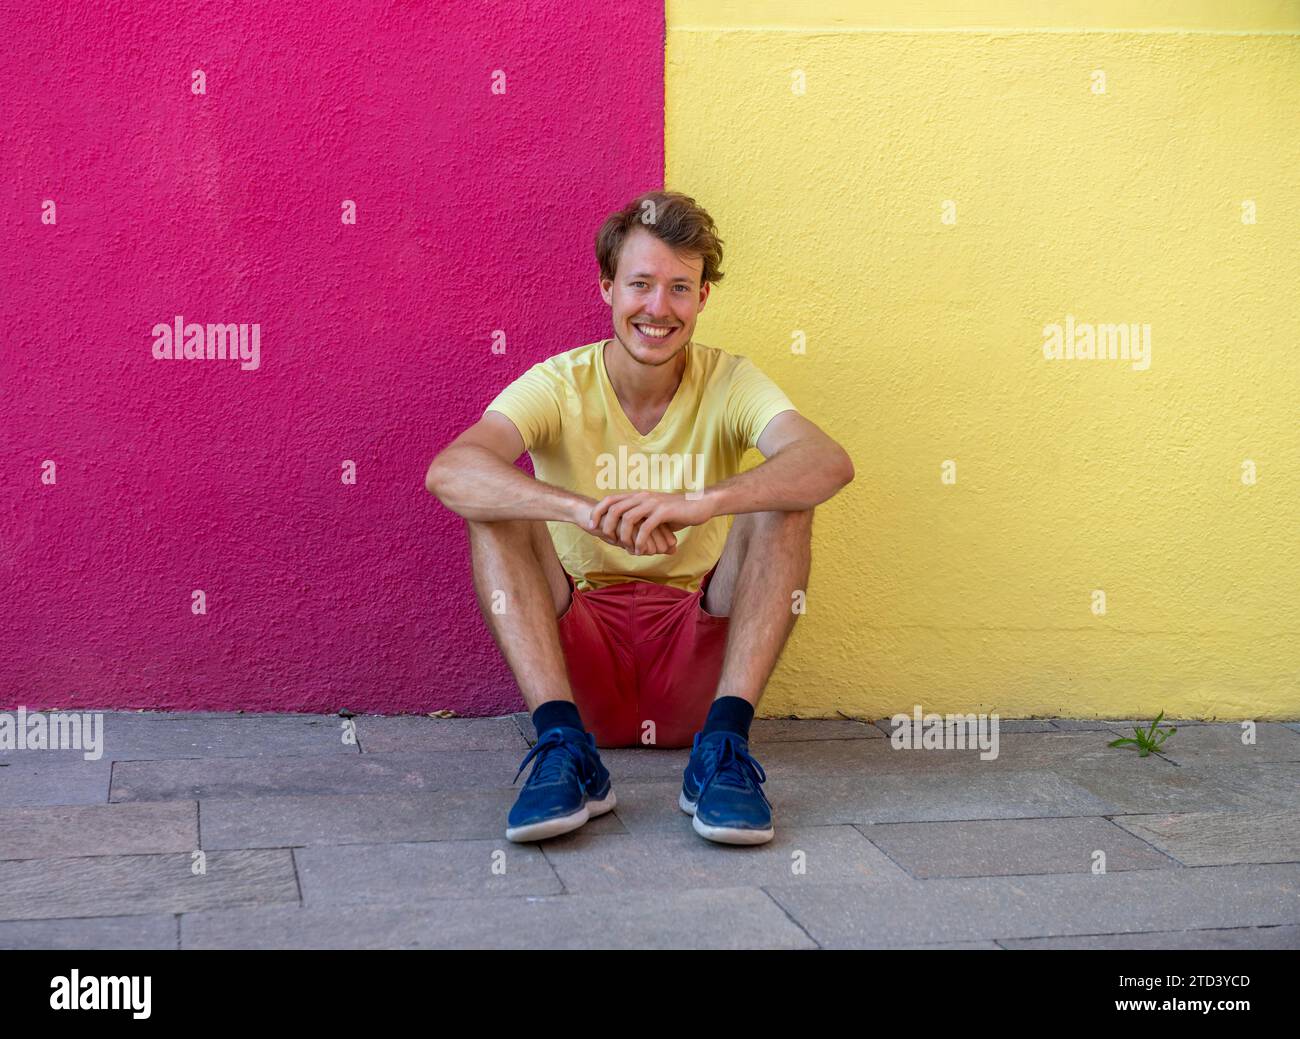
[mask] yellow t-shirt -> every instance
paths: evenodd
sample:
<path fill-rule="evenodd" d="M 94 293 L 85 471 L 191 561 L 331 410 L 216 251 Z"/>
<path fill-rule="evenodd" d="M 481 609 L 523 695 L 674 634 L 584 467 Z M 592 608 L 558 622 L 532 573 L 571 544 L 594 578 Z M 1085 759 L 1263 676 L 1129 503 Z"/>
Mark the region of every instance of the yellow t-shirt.
<path fill-rule="evenodd" d="M 498 394 L 485 411 L 498 411 L 511 420 L 521 434 L 538 479 L 597 500 L 611 494 L 641 490 L 687 493 L 702 490 L 739 472 L 742 459 L 774 416 L 795 407 L 786 396 L 751 360 L 693 342 L 686 347 L 687 361 L 678 390 L 657 426 L 648 435 L 639 434 L 622 409 L 604 366 L 604 340 L 553 356 L 534 365 Z M 547 521 L 561 563 L 583 591 L 634 579 L 648 580 L 694 592 L 720 557 L 729 526 L 724 515 L 699 526 L 677 530 L 678 550 L 672 555 L 634 556 L 567 522 Z"/>

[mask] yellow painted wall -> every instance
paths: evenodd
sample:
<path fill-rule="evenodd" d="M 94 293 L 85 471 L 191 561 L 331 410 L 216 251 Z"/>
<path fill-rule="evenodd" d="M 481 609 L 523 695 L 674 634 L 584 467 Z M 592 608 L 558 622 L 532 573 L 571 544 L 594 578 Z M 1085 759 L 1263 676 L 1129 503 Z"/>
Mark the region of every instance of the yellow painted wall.
<path fill-rule="evenodd" d="M 698 321 L 697 340 L 750 356 L 855 458 L 857 481 L 817 512 L 809 601 L 758 713 L 874 717 L 913 710 L 997 712 L 1003 716 L 1300 718 L 1300 3 L 944 3 L 922 19 L 914 4 L 669 1 L 666 64 L 667 187 L 691 193 L 714 214 L 726 243 L 725 275 Z M 1044 327 L 1074 321 L 1151 325 L 1151 362 L 1044 358 Z M 944 460 L 956 462 L 956 484 L 940 482 Z M 806 354 L 791 353 L 796 330 L 807 334 Z M 944 201 L 956 203 L 956 224 L 941 222 Z M 1106 593 L 1105 615 L 1092 612 L 1094 590 Z M 1242 223 L 1245 200 L 1255 204 L 1256 224 Z M 1094 70 L 1105 71 L 1105 94 L 1093 92 Z M 1257 483 L 1242 482 L 1247 459 L 1256 465 Z"/>

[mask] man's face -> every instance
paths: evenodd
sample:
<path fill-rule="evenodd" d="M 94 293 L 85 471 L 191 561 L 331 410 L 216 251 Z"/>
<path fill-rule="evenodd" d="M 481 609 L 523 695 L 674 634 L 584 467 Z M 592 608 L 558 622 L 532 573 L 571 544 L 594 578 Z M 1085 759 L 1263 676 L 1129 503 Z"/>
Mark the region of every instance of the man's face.
<path fill-rule="evenodd" d="M 611 305 L 613 329 L 616 337 L 634 361 L 657 367 L 672 360 L 690 343 L 698 314 L 703 308 L 710 286 L 700 286 L 704 257 L 696 256 L 678 257 L 668 245 L 643 228 L 635 228 L 626 236 L 618 261 L 615 279 L 600 281 L 602 296 Z"/>

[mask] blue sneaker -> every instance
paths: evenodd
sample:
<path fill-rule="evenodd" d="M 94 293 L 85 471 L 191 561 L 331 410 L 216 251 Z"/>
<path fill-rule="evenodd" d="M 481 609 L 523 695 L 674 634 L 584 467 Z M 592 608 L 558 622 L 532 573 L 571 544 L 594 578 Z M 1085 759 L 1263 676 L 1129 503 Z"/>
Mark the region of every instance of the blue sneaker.
<path fill-rule="evenodd" d="M 731 844 L 761 844 L 773 839 L 771 804 L 758 786 L 767 779 L 759 763 L 749 754 L 746 740 L 733 732 L 717 731 L 705 736 L 696 732 L 691 757 L 685 770 L 679 805 L 683 811 L 694 816 L 693 827 L 701 836 L 714 841 Z"/>
<path fill-rule="evenodd" d="M 533 769 L 508 816 L 506 836 L 509 841 L 524 842 L 544 839 L 577 829 L 590 819 L 612 810 L 616 803 L 608 771 L 603 765 L 596 750 L 594 736 L 579 729 L 568 727 L 555 727 L 539 734 L 538 739 L 521 764 L 513 784 L 530 760 L 536 759 Z"/>

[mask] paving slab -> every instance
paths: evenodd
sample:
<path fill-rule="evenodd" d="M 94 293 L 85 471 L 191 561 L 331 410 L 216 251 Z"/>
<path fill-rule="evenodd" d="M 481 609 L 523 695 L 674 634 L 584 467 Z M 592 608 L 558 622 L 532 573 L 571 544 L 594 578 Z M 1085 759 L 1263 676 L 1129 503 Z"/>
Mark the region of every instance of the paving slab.
<path fill-rule="evenodd" d="M 1111 727 L 1120 729 L 1129 735 L 1133 735 L 1133 728 L 1140 726 L 1146 732 L 1155 721 L 1155 714 L 1145 718 L 1113 719 L 1106 720 L 1106 724 Z M 1214 719 L 1173 719 L 1166 717 L 1160 719 L 1158 724 L 1160 728 L 1171 726 L 1218 725 L 1233 723 Z"/>
<path fill-rule="evenodd" d="M 1114 729 L 1116 723 L 1095 719 L 1077 719 L 1053 718 L 1051 720 L 1054 727 L 1062 731 L 1109 731 Z"/>
<path fill-rule="evenodd" d="M 99 855 L 124 855 L 191 851 L 199 847 L 197 803 L 190 801 L 10 808 L 0 809 L 0 860 L 51 858 Z"/>
<path fill-rule="evenodd" d="M 1055 732 L 1059 731 L 1051 719 L 1011 718 L 999 716 L 997 724 L 999 733 Z M 873 720 L 872 724 L 886 737 L 892 736 L 896 727 L 891 716 Z M 959 724 L 964 727 L 970 723 L 965 720 L 959 723 L 954 719 L 947 719 L 947 713 L 957 714 L 959 712 L 932 712 L 937 714 L 942 713 L 945 718 L 944 730 L 956 730 Z M 909 723 L 914 722 L 914 716 L 905 712 L 899 712 L 907 716 Z M 993 723 L 990 717 L 989 724 Z"/>
<path fill-rule="evenodd" d="M 770 778 L 762 787 L 772 804 L 775 827 L 890 822 L 1104 815 L 1116 810 L 1114 805 L 1051 771 L 988 771 L 971 775 L 917 774 L 800 776 Z M 632 833 L 681 829 L 683 818 L 689 827 L 690 819 L 676 806 L 681 784 L 680 779 L 614 783 L 619 802 L 615 812 Z"/>
<path fill-rule="evenodd" d="M 272 755 L 359 754 L 358 745 L 343 743 L 343 718 L 317 715 L 179 715 L 168 712 L 131 712 L 88 712 L 102 714 L 101 760 L 106 761 L 181 759 L 199 757 L 233 758 Z M 25 752 L 45 754 L 60 760 L 84 760 L 82 749 L 61 749 Z"/>
<path fill-rule="evenodd" d="M 1188 866 L 1201 866 L 1252 863 L 1300 862 L 1300 811 L 1241 811 L 1194 813 L 1167 815 L 1132 815 L 1116 818 L 1116 824 Z"/>
<path fill-rule="evenodd" d="M 173 950 L 179 948 L 178 917 L 172 913 L 117 917 L 0 921 L 0 950 Z"/>
<path fill-rule="evenodd" d="M 201 801 L 202 847 L 209 849 L 282 847 L 334 844 L 485 839 L 502 839 L 518 791 L 491 789 L 483 790 L 451 790 L 414 794 L 326 795 L 270 797 Z M 612 811 L 589 821 L 584 828 L 587 832 L 612 834 L 627 832 L 616 814 Z"/>
<path fill-rule="evenodd" d="M 1052 938 L 1020 939 L 1005 939 L 998 943 L 1000 947 L 1013 950 L 1056 949 L 1180 949 L 1215 950 L 1300 949 L 1300 926 L 1285 925 L 1266 927 L 1251 927 L 1147 932 L 1126 934 L 1086 935 Z"/>
<path fill-rule="evenodd" d="M 812 740 L 829 739 L 880 738 L 885 734 L 874 724 L 865 720 L 843 719 L 772 719 L 756 718 L 751 722 L 749 743 L 757 744 L 787 740 Z M 529 713 L 520 712 L 511 716 L 529 744 L 536 743 L 536 732 Z"/>
<path fill-rule="evenodd" d="M 514 752 L 521 761 L 530 747 L 513 717 L 477 718 L 434 718 L 418 715 L 381 716 L 367 715 L 354 718 L 360 746 L 363 752 L 428 751 L 460 750 L 465 751 L 493 750 Z"/>
<path fill-rule="evenodd" d="M 532 844 L 514 844 L 502 835 L 492 840 L 391 843 L 383 844 L 315 845 L 294 850 L 304 906 L 319 907 L 357 903 L 384 903 L 405 905 L 437 899 L 557 894 L 565 890 L 540 848 Z"/>
<path fill-rule="evenodd" d="M 904 884 L 885 882 L 763 885 L 820 946 L 832 948 L 864 948 L 920 942 L 986 940 L 1215 927 L 1257 926 L 1300 923 L 1300 864 L 1252 865 L 1159 870 L 1112 871 L 1103 875 L 1081 874 L 924 880 Z"/>
<path fill-rule="evenodd" d="M 580 831 L 547 841 L 543 850 L 569 893 L 595 894 L 658 888 L 678 889 L 768 884 L 800 875 L 824 881 L 836 879 L 889 879 L 906 881 L 908 876 L 856 830 L 847 826 L 809 827 L 780 826 L 769 843 L 750 847 L 724 845 L 706 840 L 690 829 L 621 836 L 596 836 Z"/>
<path fill-rule="evenodd" d="M 1097 851 L 1103 852 L 1106 870 L 1182 869 L 1180 862 L 1156 849 L 1138 835 L 1101 818 L 1060 818 L 858 825 L 860 832 L 917 879 L 1092 872 Z"/>
<path fill-rule="evenodd" d="M 848 773 L 878 775 L 897 773 L 973 774 L 982 771 L 1059 769 L 1108 771 L 1145 766 L 1170 769 L 1176 767 L 1153 754 L 1144 759 L 1123 754 L 1123 748 L 1107 748 L 1108 732 L 1048 732 L 1000 734 L 995 757 L 981 757 L 982 751 L 976 747 L 941 749 L 894 747 L 892 740 L 793 741 L 769 744 L 757 758 L 769 775 L 830 775 Z"/>
<path fill-rule="evenodd" d="M 0 755 L 0 807 L 102 804 L 108 801 L 112 762 L 107 760 L 89 761 L 55 756 L 43 751 L 15 751 Z"/>
<path fill-rule="evenodd" d="M 375 905 L 284 908 L 188 913 L 181 917 L 182 948 L 239 949 L 701 949 L 814 949 L 814 944 L 768 896 L 754 888 L 734 887 L 708 890 L 621 892 L 617 894 L 454 899 L 407 907 Z"/>
<path fill-rule="evenodd" d="M 514 721 L 521 734 L 529 745 L 536 743 L 536 730 L 531 720 L 531 716 L 530 712 L 524 711 L 522 712 L 516 712 L 510 716 Z"/>
<path fill-rule="evenodd" d="M 1237 797 L 1242 805 L 1252 809 L 1269 807 L 1300 810 L 1300 763 L 1264 762 L 1257 765 L 1196 766 L 1195 775 Z"/>
<path fill-rule="evenodd" d="M 6 920 L 172 913 L 209 908 L 246 906 L 300 901 L 290 852 L 285 850 L 219 851 L 206 854 L 206 873 L 194 875 L 191 854 L 133 855 L 0 861 L 0 920 Z"/>
<path fill-rule="evenodd" d="M 951 950 L 964 951 L 968 950 L 991 951 L 999 951 L 1004 948 L 996 942 L 988 941 L 978 942 L 925 943 L 917 944 L 906 944 L 888 947 L 891 951 L 918 950 Z"/>
<path fill-rule="evenodd" d="M 1057 766 L 1056 773 L 1077 786 L 1096 795 L 1114 807 L 1106 815 L 1159 814 L 1256 809 L 1267 799 L 1286 797 L 1286 777 L 1278 777 L 1266 770 L 1296 767 L 1285 763 L 1218 767 L 1179 767 L 1155 760 L 1154 755 L 1107 770 L 1088 766 Z"/>
<path fill-rule="evenodd" d="M 749 742 L 752 747 L 774 742 L 843 739 L 882 739 L 885 735 L 878 727 L 870 722 L 846 719 L 756 719 L 751 722 Z"/>
<path fill-rule="evenodd" d="M 1286 726 L 1272 723 L 1257 723 L 1253 729 L 1255 743 L 1243 744 L 1242 739 L 1246 733 L 1240 724 L 1230 723 L 1181 728 L 1162 744 L 1163 752 L 1173 761 L 1184 766 L 1243 764 L 1257 764 L 1263 762 L 1300 762 L 1300 734 Z"/>
<path fill-rule="evenodd" d="M 295 757 L 224 759 L 217 758 L 151 762 L 139 761 L 118 763 L 113 771 L 112 802 L 228 798 L 290 795 L 404 792 L 441 789 L 509 787 L 519 768 L 520 758 L 511 752 L 477 751 L 443 751 L 426 753 L 378 753 Z"/>
<path fill-rule="evenodd" d="M 664 779 L 676 779 L 680 784 L 691 752 L 685 749 L 641 748 L 612 748 L 599 750 L 601 760 L 610 773 L 613 782 Z"/>

